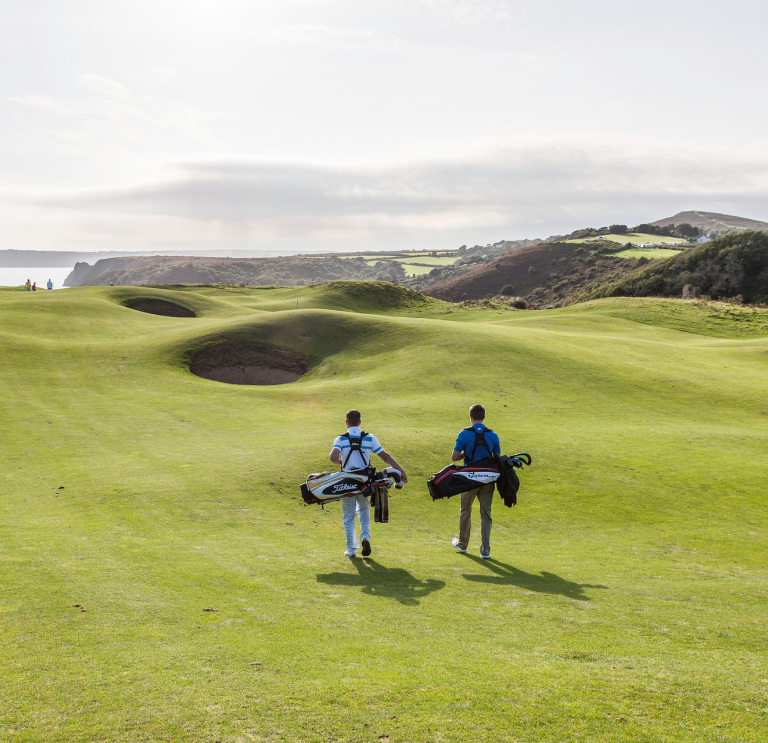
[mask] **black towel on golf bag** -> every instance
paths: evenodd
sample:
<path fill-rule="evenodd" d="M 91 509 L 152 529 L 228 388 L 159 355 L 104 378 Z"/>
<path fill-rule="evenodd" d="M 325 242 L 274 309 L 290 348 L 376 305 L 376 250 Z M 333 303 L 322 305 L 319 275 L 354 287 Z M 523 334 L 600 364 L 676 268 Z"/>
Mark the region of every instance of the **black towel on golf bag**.
<path fill-rule="evenodd" d="M 389 518 L 388 493 L 388 489 L 384 487 L 373 488 L 371 496 L 371 505 L 374 509 L 374 523 L 388 523 Z"/>
<path fill-rule="evenodd" d="M 498 463 L 491 458 L 487 458 L 464 466 L 452 464 L 431 476 L 427 482 L 428 488 L 433 501 L 442 498 L 448 498 L 461 493 L 473 490 L 486 484 L 496 482 L 500 474 Z"/>
<path fill-rule="evenodd" d="M 515 471 L 515 467 L 523 467 L 519 455 L 513 457 L 493 455 L 499 461 L 499 477 L 496 481 L 496 487 L 505 505 L 509 508 L 517 504 L 517 495 L 520 485 L 520 481 Z M 530 458 L 527 454 L 522 456 L 528 456 L 528 462 L 530 465 Z"/>

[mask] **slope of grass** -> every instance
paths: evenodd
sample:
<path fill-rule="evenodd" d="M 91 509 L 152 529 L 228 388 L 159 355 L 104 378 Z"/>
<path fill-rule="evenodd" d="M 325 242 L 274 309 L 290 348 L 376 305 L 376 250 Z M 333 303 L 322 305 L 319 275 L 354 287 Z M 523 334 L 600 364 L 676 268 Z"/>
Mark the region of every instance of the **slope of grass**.
<path fill-rule="evenodd" d="M 6 434 L 0 453 L 0 614 L 3 672 L 0 739 L 23 741 L 481 741 L 640 740 L 742 741 L 763 739 L 768 688 L 764 667 L 766 582 L 768 443 L 766 402 L 768 333 L 757 320 L 743 339 L 738 319 L 710 317 L 711 307 L 655 300 L 611 299 L 549 312 L 463 311 L 390 288 L 338 283 L 300 289 L 90 289 L 0 295 L 0 421 Z M 308 472 L 328 467 L 326 456 L 352 406 L 409 473 L 410 483 L 391 500 L 391 523 L 374 525 L 373 559 L 345 560 L 339 506 L 303 508 L 296 487 Z M 444 465 L 470 404 L 482 400 L 507 452 L 525 450 L 534 455 L 514 511 L 495 501 L 491 561 L 478 558 L 479 522 L 466 557 L 450 549 L 458 519 L 457 500 L 430 502 L 425 478 Z M 225 385 L 192 376 L 184 365 L 190 350 L 222 337 L 266 342 L 299 351 L 310 360 L 310 373 L 294 384 L 260 388 Z M 149 291 L 185 304 L 200 314 L 190 320 L 150 316 L 121 305 Z"/>
<path fill-rule="evenodd" d="M 622 244 L 631 243 L 635 245 L 639 244 L 648 243 L 656 244 L 665 243 L 679 244 L 684 245 L 687 241 L 681 238 L 671 237 L 642 233 L 624 233 L 622 234 L 611 234 L 605 235 L 602 239 L 598 238 L 587 238 L 575 239 L 564 241 L 570 243 L 601 243 L 605 241 L 610 241 Z"/>
<path fill-rule="evenodd" d="M 637 258 L 644 257 L 652 260 L 655 259 L 668 258 L 679 254 L 682 251 L 663 248 L 631 248 L 610 254 L 616 257 L 625 258 Z"/>

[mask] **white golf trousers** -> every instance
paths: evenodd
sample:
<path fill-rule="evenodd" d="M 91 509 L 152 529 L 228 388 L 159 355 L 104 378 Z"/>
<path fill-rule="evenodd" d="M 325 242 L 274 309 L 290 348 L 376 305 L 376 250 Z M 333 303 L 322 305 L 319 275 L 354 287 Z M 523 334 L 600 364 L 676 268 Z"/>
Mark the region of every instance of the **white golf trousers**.
<path fill-rule="evenodd" d="M 347 551 L 352 552 L 356 552 L 359 547 L 355 532 L 355 514 L 357 513 L 361 529 L 360 540 L 371 540 L 370 526 L 370 510 L 367 496 L 359 495 L 354 497 L 346 497 L 342 498 L 343 517 L 342 517 L 346 540 Z"/>

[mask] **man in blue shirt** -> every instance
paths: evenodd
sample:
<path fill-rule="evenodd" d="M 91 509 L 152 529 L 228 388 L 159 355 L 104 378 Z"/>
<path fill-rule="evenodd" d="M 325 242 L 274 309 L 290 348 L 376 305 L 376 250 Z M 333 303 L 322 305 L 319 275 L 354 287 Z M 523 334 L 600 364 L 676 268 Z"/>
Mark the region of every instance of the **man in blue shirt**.
<path fill-rule="evenodd" d="M 500 455 L 500 444 L 499 437 L 484 425 L 485 409 L 481 404 L 474 404 L 469 410 L 471 426 L 462 430 L 458 436 L 450 458 L 455 462 L 463 458 L 466 465 L 488 458 L 493 454 Z M 491 512 L 495 483 L 489 483 L 460 495 L 460 512 L 459 537 L 452 540 L 452 545 L 459 553 L 467 553 L 471 529 L 471 511 L 476 496 L 479 502 L 481 521 L 481 542 L 480 557 L 486 559 L 490 558 L 490 535 L 492 523 Z"/>

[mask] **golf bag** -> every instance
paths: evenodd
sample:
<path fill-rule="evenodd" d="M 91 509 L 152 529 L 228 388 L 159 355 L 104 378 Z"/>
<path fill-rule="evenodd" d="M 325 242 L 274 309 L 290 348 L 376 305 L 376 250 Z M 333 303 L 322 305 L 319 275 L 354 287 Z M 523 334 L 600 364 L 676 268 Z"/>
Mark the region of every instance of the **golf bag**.
<path fill-rule="evenodd" d="M 371 474 L 367 469 L 354 472 L 313 473 L 308 476 L 305 483 L 300 486 L 302 496 L 305 504 L 327 503 L 339 500 L 345 496 L 354 496 L 359 495 L 369 482 Z"/>
<path fill-rule="evenodd" d="M 488 458 L 463 466 L 453 464 L 449 465 L 429 478 L 427 483 L 430 494 L 433 500 L 451 497 L 457 494 L 469 491 L 490 483 L 494 483 L 499 478 L 499 468 L 492 458 Z"/>
<path fill-rule="evenodd" d="M 388 501 L 385 497 L 393 483 L 398 490 L 403 487 L 399 470 L 389 467 L 378 473 L 372 466 L 357 471 L 330 473 L 326 472 L 310 474 L 300 488 L 305 505 L 319 504 L 321 505 L 357 495 L 371 496 L 371 503 L 381 517 L 375 520 L 388 521 Z M 384 490 L 384 494 L 379 493 Z"/>
<path fill-rule="evenodd" d="M 463 466 L 452 464 L 431 476 L 427 482 L 429 492 L 433 500 L 446 498 L 481 487 L 486 484 L 495 483 L 506 505 L 511 506 L 516 504 L 516 496 L 520 483 L 514 468 L 522 468 L 523 464 L 531 465 L 531 456 L 525 453 L 512 456 L 494 456 Z"/>

